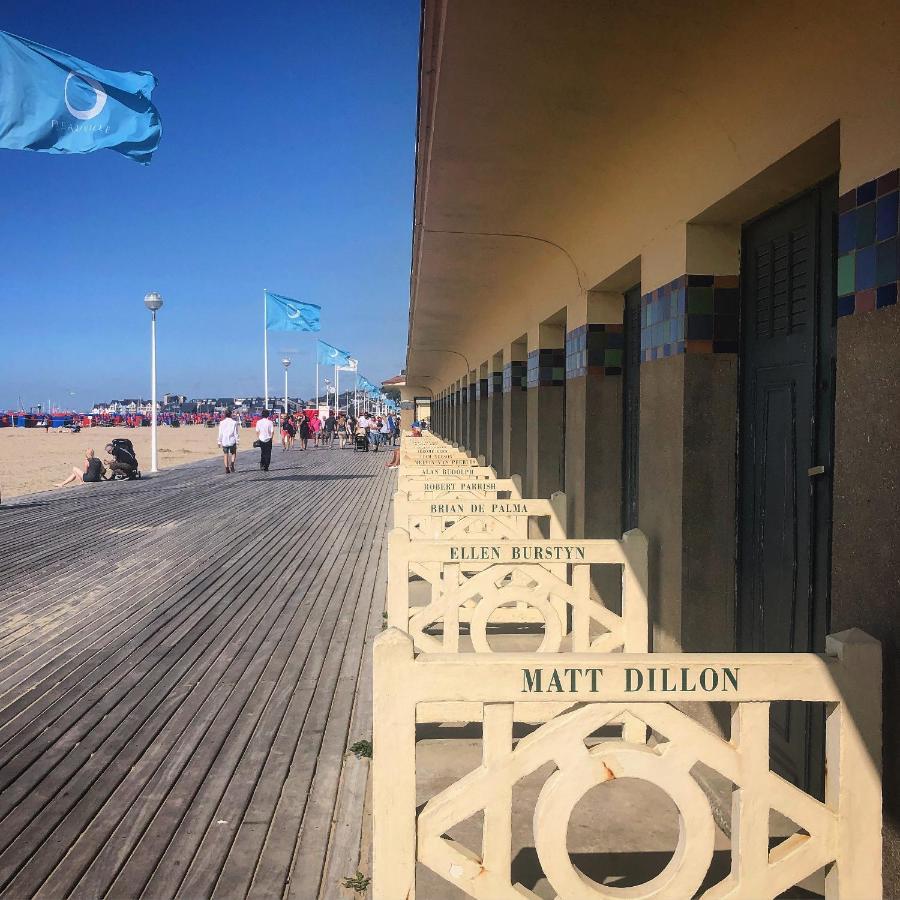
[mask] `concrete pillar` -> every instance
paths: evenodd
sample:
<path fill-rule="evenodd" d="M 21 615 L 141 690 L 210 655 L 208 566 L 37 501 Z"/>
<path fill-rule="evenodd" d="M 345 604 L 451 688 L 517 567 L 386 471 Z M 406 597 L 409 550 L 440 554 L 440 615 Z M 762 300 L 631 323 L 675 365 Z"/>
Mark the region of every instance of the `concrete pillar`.
<path fill-rule="evenodd" d="M 649 539 L 652 646 L 655 651 L 728 650 L 733 649 L 734 605 L 737 377 L 736 343 L 730 350 L 719 350 L 712 340 L 693 340 L 694 335 L 707 334 L 739 316 L 739 268 L 740 228 L 687 225 L 670 233 L 665 244 L 653 247 L 642 258 L 639 492 L 639 525 Z"/>
<path fill-rule="evenodd" d="M 515 474 L 524 478 L 527 453 L 527 345 L 525 337 L 509 345 L 504 349 L 503 388 L 503 428 L 504 426 L 502 471 L 505 478 Z"/>
<path fill-rule="evenodd" d="M 475 457 L 481 456 L 487 459 L 488 448 L 487 444 L 488 418 L 488 363 L 484 362 L 479 368 L 476 395 L 476 414 L 475 418 L 476 424 Z"/>
<path fill-rule="evenodd" d="M 486 459 L 488 465 L 494 466 L 502 478 L 508 474 L 504 471 L 504 448 L 503 444 L 505 434 L 503 414 L 503 353 L 493 355 L 488 375 Z"/>
<path fill-rule="evenodd" d="M 623 294 L 589 292 L 567 307 L 565 455 L 568 520 L 568 536 L 582 538 L 619 538 L 622 530 L 622 412 Z"/>
<path fill-rule="evenodd" d="M 465 443 L 464 427 L 463 427 L 465 412 L 465 398 L 467 393 L 464 389 L 464 381 L 461 379 L 456 382 L 456 410 L 455 423 L 456 429 L 455 442 L 462 447 Z"/>
<path fill-rule="evenodd" d="M 565 479 L 564 465 L 565 401 L 565 317 L 561 322 L 544 322 L 528 332 L 527 409 L 526 494 L 534 498 L 548 498 L 553 492 L 564 489 Z"/>

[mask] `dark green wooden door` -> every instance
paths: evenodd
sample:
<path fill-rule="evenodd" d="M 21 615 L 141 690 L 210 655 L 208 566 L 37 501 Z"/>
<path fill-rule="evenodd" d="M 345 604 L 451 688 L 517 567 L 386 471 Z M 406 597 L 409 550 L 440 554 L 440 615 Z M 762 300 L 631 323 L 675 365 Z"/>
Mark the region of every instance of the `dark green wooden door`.
<path fill-rule="evenodd" d="M 741 387 L 740 419 L 739 536 L 737 583 L 739 648 L 746 651 L 785 652 L 822 651 L 827 625 L 830 558 L 832 429 L 834 400 L 834 228 L 837 188 L 832 180 L 744 227 L 742 252 Z M 806 704 L 772 704 L 772 766 L 789 780 L 810 790 L 821 788 L 819 714 Z"/>

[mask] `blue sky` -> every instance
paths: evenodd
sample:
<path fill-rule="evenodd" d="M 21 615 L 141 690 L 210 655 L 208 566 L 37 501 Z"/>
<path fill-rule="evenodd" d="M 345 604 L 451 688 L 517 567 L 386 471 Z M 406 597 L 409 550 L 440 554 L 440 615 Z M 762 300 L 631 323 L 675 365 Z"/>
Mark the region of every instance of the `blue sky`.
<path fill-rule="evenodd" d="M 1 28 L 111 69 L 150 69 L 160 81 L 153 97 L 163 119 L 163 142 L 148 168 L 109 150 L 71 156 L 0 150 L 0 409 L 45 402 L 85 408 L 97 400 L 149 394 L 149 316 L 141 301 L 147 290 L 159 290 L 166 300 L 159 321 L 159 389 L 196 396 L 262 393 L 262 288 L 322 305 L 322 338 L 357 355 L 362 373 L 376 382 L 401 370 L 405 353 L 411 233 L 419 0 L 263 0 L 255 5 L 235 0 L 142 3 L 45 1 L 4 4 Z M 313 393 L 315 334 L 271 335 L 270 340 L 270 392 L 281 392 L 280 351 L 295 351 L 290 392 Z"/>

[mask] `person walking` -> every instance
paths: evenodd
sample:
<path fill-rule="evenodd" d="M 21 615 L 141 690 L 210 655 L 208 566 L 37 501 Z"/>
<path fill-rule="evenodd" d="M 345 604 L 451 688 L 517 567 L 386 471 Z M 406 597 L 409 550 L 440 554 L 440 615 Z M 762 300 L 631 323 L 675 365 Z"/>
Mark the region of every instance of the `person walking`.
<path fill-rule="evenodd" d="M 386 448 L 391 446 L 392 428 L 387 418 L 379 420 L 380 441 Z"/>
<path fill-rule="evenodd" d="M 318 414 L 316 414 L 309 418 L 309 424 L 311 428 L 314 448 L 318 448 L 322 434 L 322 424 Z"/>
<path fill-rule="evenodd" d="M 332 410 L 329 410 L 329 414 L 324 423 L 324 443 L 328 446 L 332 446 L 337 425 L 337 421 Z"/>
<path fill-rule="evenodd" d="M 347 417 L 342 413 L 340 413 L 337 420 L 337 429 L 339 440 L 339 449 L 343 449 L 348 441 L 349 433 L 347 421 Z"/>
<path fill-rule="evenodd" d="M 301 450 L 307 450 L 311 431 L 309 420 L 305 415 L 301 415 L 299 426 L 298 430 L 301 444 Z"/>
<path fill-rule="evenodd" d="M 393 413 L 389 413 L 387 417 L 388 433 L 390 436 L 391 445 L 396 447 L 397 440 L 399 437 L 399 430 L 397 424 L 396 418 Z"/>
<path fill-rule="evenodd" d="M 293 449 L 294 439 L 296 433 L 297 427 L 292 416 L 288 414 L 283 418 L 282 429 L 282 450 L 289 450 Z"/>
<path fill-rule="evenodd" d="M 274 431 L 274 427 L 267 409 L 263 409 L 261 417 L 257 422 L 256 426 L 257 438 L 260 450 L 260 455 L 259 466 L 262 471 L 268 471 L 270 466 Z"/>
<path fill-rule="evenodd" d="M 225 410 L 224 417 L 219 424 L 217 444 L 222 448 L 226 474 L 233 473 L 235 469 L 236 456 L 239 439 L 239 425 L 232 416 L 232 410 L 229 408 Z"/>

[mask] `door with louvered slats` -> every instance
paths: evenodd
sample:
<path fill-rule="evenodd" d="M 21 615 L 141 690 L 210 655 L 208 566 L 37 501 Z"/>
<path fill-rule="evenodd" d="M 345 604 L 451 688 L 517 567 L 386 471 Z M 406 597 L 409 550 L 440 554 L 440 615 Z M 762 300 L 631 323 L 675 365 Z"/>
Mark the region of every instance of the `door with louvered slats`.
<path fill-rule="evenodd" d="M 741 388 L 739 436 L 740 455 L 737 596 L 738 645 L 740 650 L 762 652 L 823 651 L 828 615 L 831 513 L 831 460 L 834 395 L 834 223 L 837 188 L 832 180 L 745 226 L 742 245 Z M 821 790 L 820 754 L 822 734 L 819 712 L 801 704 L 772 704 L 771 756 L 774 770 L 808 790 Z"/>

